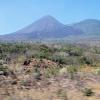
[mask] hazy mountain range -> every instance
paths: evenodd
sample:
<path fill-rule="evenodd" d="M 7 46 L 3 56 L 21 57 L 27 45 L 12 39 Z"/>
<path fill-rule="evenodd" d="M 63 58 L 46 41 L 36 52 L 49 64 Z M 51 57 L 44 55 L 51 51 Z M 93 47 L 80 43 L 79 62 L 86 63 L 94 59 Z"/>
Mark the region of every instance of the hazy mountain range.
<path fill-rule="evenodd" d="M 24 27 L 26 28 L 21 29 L 16 32 L 4 35 L 2 35 L 0 36 L 0 40 L 7 41 L 24 41 L 24 40 L 26 41 L 33 40 L 33 41 L 37 39 L 47 39 L 54 38 L 52 39 L 61 38 L 66 38 L 64 37 L 68 38 L 70 36 L 77 38 L 78 36 L 83 38 L 83 36 L 86 37 L 92 36 L 96 37 L 100 36 L 100 21 L 98 20 L 93 19 L 89 19 L 76 23 L 68 25 L 65 25 L 57 20 L 51 16 L 45 16 L 41 18 L 28 26 Z"/>
<path fill-rule="evenodd" d="M 84 20 L 80 22 L 73 24 L 72 27 L 74 27 L 74 28 L 82 30 L 84 34 L 91 35 L 100 35 L 100 20 L 92 19 L 87 19 L 85 20 Z"/>

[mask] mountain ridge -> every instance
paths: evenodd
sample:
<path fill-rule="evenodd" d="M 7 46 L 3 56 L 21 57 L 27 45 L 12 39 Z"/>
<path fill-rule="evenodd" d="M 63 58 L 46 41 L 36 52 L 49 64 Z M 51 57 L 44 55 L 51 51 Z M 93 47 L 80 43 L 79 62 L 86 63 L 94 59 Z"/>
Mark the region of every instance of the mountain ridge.
<path fill-rule="evenodd" d="M 55 38 L 55 39 L 58 38 L 63 38 L 71 36 L 75 37 L 77 39 L 78 36 L 82 37 L 81 38 L 88 35 L 89 36 L 95 35 L 99 35 L 100 37 L 100 20 L 92 19 L 87 19 L 71 25 L 66 25 L 60 22 L 56 19 L 53 17 L 49 15 L 47 15 L 42 17 L 38 20 L 37 20 L 31 24 L 13 33 L 8 34 L 0 36 L 0 40 L 11 41 L 21 41 L 25 40 L 26 41 L 38 39 L 42 39 Z"/>
<path fill-rule="evenodd" d="M 82 21 L 81 21 L 77 23 L 75 23 L 72 25 L 71 26 L 77 29 L 79 29 L 83 31 L 86 35 L 100 35 L 100 20 L 94 19 L 87 19 Z"/>
<path fill-rule="evenodd" d="M 31 40 L 45 38 L 62 38 L 66 36 L 66 37 L 70 35 L 75 35 L 82 34 L 82 31 L 78 29 L 76 29 L 71 26 L 65 25 L 60 22 L 51 16 L 45 16 L 43 17 L 29 25 L 30 26 L 26 26 L 26 27 L 15 32 L 10 34 L 5 35 L 0 37 L 1 40 Z"/>

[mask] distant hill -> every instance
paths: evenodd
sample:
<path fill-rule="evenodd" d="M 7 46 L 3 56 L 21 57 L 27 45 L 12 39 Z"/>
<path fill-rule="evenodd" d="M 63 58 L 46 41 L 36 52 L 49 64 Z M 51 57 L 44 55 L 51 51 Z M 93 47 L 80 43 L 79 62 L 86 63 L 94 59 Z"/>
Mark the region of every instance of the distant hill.
<path fill-rule="evenodd" d="M 39 39 L 56 38 L 62 38 L 72 35 L 77 36 L 75 35 L 79 35 L 83 33 L 80 29 L 76 29 L 71 26 L 68 26 L 61 23 L 57 20 L 51 16 L 45 16 L 41 18 L 30 25 L 20 30 L 19 30 L 16 32 L 9 34 L 1 36 L 0 35 L 0 40 L 5 40 L 7 41 L 12 40 L 17 41 L 21 40 L 19 41 L 28 40 L 26 41 L 30 40 Z"/>
<path fill-rule="evenodd" d="M 92 19 L 86 19 L 88 20 L 84 20 L 78 23 L 73 24 L 72 27 L 74 27 L 74 28 L 82 30 L 84 33 L 84 34 L 89 35 L 99 35 L 100 37 L 100 20 Z"/>
<path fill-rule="evenodd" d="M 100 21 L 95 19 L 90 19 L 84 20 L 80 22 L 74 24 L 66 25 L 63 24 L 51 16 L 47 15 L 49 16 L 45 16 L 36 21 L 22 29 L 21 29 L 16 32 L 0 36 L 0 40 L 5 41 L 27 41 L 31 40 L 32 41 L 36 40 L 49 39 L 54 39 L 61 38 L 59 39 L 63 38 L 71 40 L 88 39 L 94 39 L 98 38 L 98 35 L 100 38 Z"/>

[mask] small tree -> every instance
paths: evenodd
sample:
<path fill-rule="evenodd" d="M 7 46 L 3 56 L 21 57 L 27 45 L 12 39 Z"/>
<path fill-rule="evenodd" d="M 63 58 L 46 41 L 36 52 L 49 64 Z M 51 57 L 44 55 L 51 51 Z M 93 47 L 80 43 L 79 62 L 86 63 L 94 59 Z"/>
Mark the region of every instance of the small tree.
<path fill-rule="evenodd" d="M 70 78 L 73 79 L 74 79 L 74 75 L 78 70 L 78 68 L 72 65 L 67 68 L 67 69 L 70 74 Z"/>

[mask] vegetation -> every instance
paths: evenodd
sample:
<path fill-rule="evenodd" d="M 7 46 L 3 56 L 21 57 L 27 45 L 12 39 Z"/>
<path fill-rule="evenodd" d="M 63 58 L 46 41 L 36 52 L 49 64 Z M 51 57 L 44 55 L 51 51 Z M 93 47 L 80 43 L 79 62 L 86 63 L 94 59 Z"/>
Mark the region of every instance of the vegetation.
<path fill-rule="evenodd" d="M 52 67 L 52 66 L 48 68 L 47 68 L 44 73 L 47 78 L 50 78 L 51 76 L 55 76 L 54 77 L 58 75 L 59 71 L 59 67 L 55 66 Z"/>
<path fill-rule="evenodd" d="M 61 98 L 63 100 L 68 100 L 67 92 L 65 90 L 61 89 L 60 88 L 57 92 L 57 96 Z"/>
<path fill-rule="evenodd" d="M 81 45 L 77 44 L 55 43 L 50 44 L 48 43 L 43 44 L 41 43 L 22 43 L 18 42 L 20 43 L 0 43 L 0 96 L 5 95 L 5 98 L 12 98 L 12 94 L 13 95 L 17 96 L 23 100 L 25 99 L 23 97 L 30 95 L 29 96 L 28 98 L 32 98 L 32 100 L 36 100 L 38 97 L 39 99 L 38 100 L 41 100 L 42 97 L 45 100 L 53 100 L 52 98 L 59 100 L 75 100 L 78 94 L 79 93 L 83 94 L 83 92 L 85 96 L 84 100 L 89 96 L 91 97 L 92 95 L 95 96 L 93 91 L 98 88 L 99 90 L 100 83 L 99 78 L 100 80 L 100 58 L 99 47 L 93 46 Z M 94 87 L 97 85 L 95 84 L 99 84 L 99 86 L 95 88 L 91 89 L 92 88 L 84 88 L 89 86 Z M 20 93 L 26 95 L 24 96 L 20 97 Z M 74 92 L 73 90 L 77 90 L 78 92 Z M 39 94 L 43 94 L 42 96 L 38 96 Z M 82 98 L 78 99 L 76 100 L 82 100 L 80 99 Z M 34 96 L 36 95 L 37 97 Z"/>
<path fill-rule="evenodd" d="M 91 88 L 85 88 L 84 91 L 85 96 L 92 96 L 94 93 Z"/>
<path fill-rule="evenodd" d="M 78 67 L 72 66 L 68 67 L 67 69 L 70 74 L 70 78 L 73 79 L 74 79 L 74 75 L 77 71 L 78 73 Z"/>

